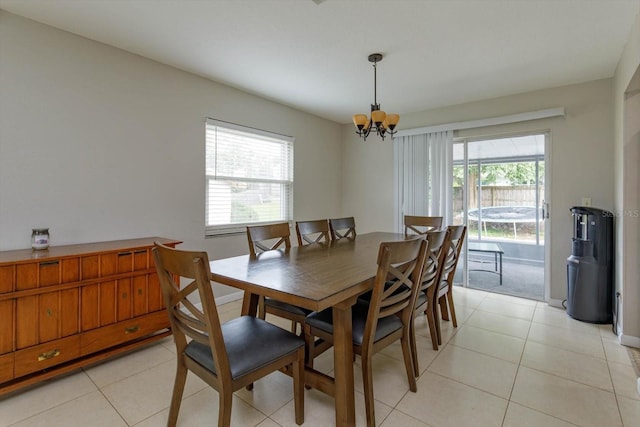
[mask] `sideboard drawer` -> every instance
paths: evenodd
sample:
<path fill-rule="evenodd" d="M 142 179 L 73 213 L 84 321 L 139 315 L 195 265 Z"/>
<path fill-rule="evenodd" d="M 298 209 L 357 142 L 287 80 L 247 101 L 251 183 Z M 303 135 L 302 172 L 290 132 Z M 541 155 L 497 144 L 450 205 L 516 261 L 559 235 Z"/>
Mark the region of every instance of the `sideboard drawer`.
<path fill-rule="evenodd" d="M 154 313 L 93 330 L 81 334 L 80 349 L 81 356 L 84 356 L 128 341 L 132 341 L 150 334 L 156 331 L 169 327 L 168 315 L 164 309 Z"/>
<path fill-rule="evenodd" d="M 0 293 L 4 293 L 13 292 L 15 287 L 15 265 L 9 265 L 7 266 L 0 266 Z"/>
<path fill-rule="evenodd" d="M 59 284 L 60 282 L 60 274 L 61 262 L 58 258 L 53 260 L 43 261 L 38 264 L 39 278 L 39 286 L 41 287 Z"/>
<path fill-rule="evenodd" d="M 78 335 L 50 342 L 18 351 L 15 354 L 15 376 L 18 377 L 69 361 L 79 357 L 79 346 L 80 340 Z"/>
<path fill-rule="evenodd" d="M 0 383 L 12 380 L 14 377 L 14 353 L 10 353 L 0 356 Z"/>

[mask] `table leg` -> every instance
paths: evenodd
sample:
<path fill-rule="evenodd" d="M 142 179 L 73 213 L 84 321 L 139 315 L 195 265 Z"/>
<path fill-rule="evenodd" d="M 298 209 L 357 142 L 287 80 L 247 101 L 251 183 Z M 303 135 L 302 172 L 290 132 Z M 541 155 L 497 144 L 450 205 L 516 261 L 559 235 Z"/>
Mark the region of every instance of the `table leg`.
<path fill-rule="evenodd" d="M 354 386 L 353 358 L 352 335 L 352 325 L 351 308 L 353 302 L 343 302 L 333 307 L 334 339 L 334 362 L 335 396 L 336 426 L 355 426 L 355 409 Z"/>
<path fill-rule="evenodd" d="M 250 292 L 244 290 L 244 294 L 241 314 L 244 315 L 256 316 L 257 312 L 258 302 L 259 296 L 255 294 L 251 294 Z"/>
<path fill-rule="evenodd" d="M 500 285 L 504 284 L 503 283 L 503 277 L 502 260 L 502 253 L 500 253 L 499 254 L 500 272 L 499 271 L 500 281 Z"/>

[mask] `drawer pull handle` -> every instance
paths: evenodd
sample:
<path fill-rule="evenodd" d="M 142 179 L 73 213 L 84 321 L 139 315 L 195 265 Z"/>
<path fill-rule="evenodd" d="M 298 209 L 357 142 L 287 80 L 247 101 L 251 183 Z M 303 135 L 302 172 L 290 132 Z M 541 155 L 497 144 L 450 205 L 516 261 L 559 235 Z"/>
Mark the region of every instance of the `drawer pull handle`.
<path fill-rule="evenodd" d="M 146 253 L 146 250 L 137 250 L 133 253 L 137 254 Z"/>
<path fill-rule="evenodd" d="M 137 332 L 140 328 L 140 326 L 138 325 L 133 325 L 135 326 L 127 327 L 125 329 L 125 334 L 129 334 Z"/>
<path fill-rule="evenodd" d="M 38 356 L 38 361 L 43 361 L 56 357 L 60 355 L 60 352 L 58 349 L 56 349 L 42 353 Z"/>
<path fill-rule="evenodd" d="M 121 256 L 127 256 L 132 254 L 132 252 L 128 251 L 130 252 L 122 252 L 118 253 L 119 258 Z"/>
<path fill-rule="evenodd" d="M 58 265 L 59 263 L 58 259 L 53 261 L 49 261 L 41 262 L 38 264 L 41 266 Z"/>

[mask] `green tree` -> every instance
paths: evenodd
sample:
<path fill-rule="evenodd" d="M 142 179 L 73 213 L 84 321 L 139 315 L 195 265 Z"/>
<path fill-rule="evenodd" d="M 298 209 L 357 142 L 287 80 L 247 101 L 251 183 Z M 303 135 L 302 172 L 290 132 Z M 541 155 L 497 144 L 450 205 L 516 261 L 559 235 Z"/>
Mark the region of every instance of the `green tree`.
<path fill-rule="evenodd" d="M 527 162 L 517 162 L 490 164 L 482 164 L 480 169 L 481 185 L 492 185 L 505 180 L 510 185 L 531 185 L 536 183 L 535 162 L 529 161 Z M 460 165 L 453 166 L 453 183 L 454 187 L 462 187 L 464 180 L 464 168 Z M 470 165 L 468 175 L 469 183 L 477 183 L 478 169 L 477 165 Z M 539 175 L 541 181 L 544 175 L 544 162 L 540 162 Z"/>

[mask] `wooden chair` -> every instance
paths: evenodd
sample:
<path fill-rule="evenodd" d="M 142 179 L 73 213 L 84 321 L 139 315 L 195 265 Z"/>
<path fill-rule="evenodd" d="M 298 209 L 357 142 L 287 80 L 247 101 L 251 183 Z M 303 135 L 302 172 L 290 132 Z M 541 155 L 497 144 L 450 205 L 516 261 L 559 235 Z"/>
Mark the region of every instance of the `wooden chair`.
<path fill-rule="evenodd" d="M 427 318 L 433 349 L 438 351 L 438 346 L 437 331 L 435 321 L 435 312 L 434 307 L 436 303 L 435 297 L 437 288 L 441 280 L 444 262 L 444 258 L 449 244 L 448 231 L 430 231 L 425 235 L 429 244 L 424 265 L 421 285 L 416 298 L 415 313 L 423 311 Z M 417 355 L 415 325 L 412 321 L 412 331 L 411 336 L 412 354 L 414 358 L 414 365 L 416 378 L 419 374 L 419 369 Z"/>
<path fill-rule="evenodd" d="M 457 328 L 457 322 L 453 298 L 453 281 L 460 255 L 466 233 L 466 226 L 462 225 L 448 226 L 449 238 L 450 242 L 444 262 L 442 276 L 438 290 L 436 294 L 436 299 L 439 303 L 442 319 L 447 320 L 451 319 L 453 326 Z M 438 344 L 442 344 L 442 336 L 439 318 L 437 315 L 437 307 L 434 305 L 436 326 L 438 337 Z"/>
<path fill-rule="evenodd" d="M 414 234 L 421 235 L 425 234 L 429 231 L 438 230 L 442 228 L 443 217 L 415 216 L 404 215 L 404 219 L 405 231 L 405 235 L 409 235 Z"/>
<path fill-rule="evenodd" d="M 346 218 L 330 219 L 329 218 L 329 222 L 332 240 L 337 240 L 343 238 L 355 238 L 356 236 L 355 220 L 354 217 L 344 217 Z"/>
<path fill-rule="evenodd" d="M 258 226 L 247 226 L 247 235 L 250 253 L 251 257 L 256 257 L 259 252 L 277 249 L 284 245 L 286 251 L 291 248 L 289 223 L 282 223 Z"/>
<path fill-rule="evenodd" d="M 325 218 L 321 220 L 303 221 L 296 221 L 296 233 L 299 247 L 300 246 L 317 243 L 330 243 L 330 234 L 329 223 Z"/>
<path fill-rule="evenodd" d="M 210 280 L 209 262 L 206 252 L 192 252 L 177 250 L 157 243 L 152 250 L 176 347 L 177 367 L 167 426 L 175 426 L 179 411 L 188 371 L 192 372 L 218 391 L 219 397 L 218 426 L 230 426 L 233 392 L 277 370 L 285 370 L 293 376 L 295 415 L 296 424 L 304 423 L 304 340 L 297 336 L 255 317 L 243 316 L 221 324 L 218 315 Z M 202 309 L 193 304 L 189 298 L 194 294 L 199 295 Z M 186 286 L 177 286 L 174 277 L 184 278 L 190 281 Z"/>
<path fill-rule="evenodd" d="M 368 305 L 356 304 L 352 310 L 353 353 L 361 355 L 367 422 L 367 426 L 375 426 L 375 420 L 372 369 L 372 355 L 399 339 L 401 343 L 406 371 L 411 391 L 417 391 L 411 348 L 410 337 L 415 301 L 421 280 L 424 261 L 428 248 L 428 242 L 422 238 L 404 241 L 381 243 L 378 256 L 378 268 L 374 283 L 372 299 Z M 333 327 L 332 310 L 328 309 L 321 312 L 315 312 L 308 316 L 305 325 L 305 337 L 309 361 L 308 365 L 313 366 L 313 358 L 321 353 L 315 349 L 315 336 L 330 344 L 333 339 Z M 385 287 L 390 281 L 393 285 Z"/>
<path fill-rule="evenodd" d="M 247 226 L 247 235 L 251 257 L 258 258 L 258 253 L 266 251 L 275 250 L 283 246 L 286 251 L 291 248 L 289 223 L 281 223 L 277 224 L 258 226 Z M 296 332 L 298 323 L 303 324 L 306 317 L 311 311 L 280 301 L 271 298 L 267 298 L 260 296 L 258 304 L 258 317 L 265 319 L 267 313 L 292 321 L 291 332 Z"/>

